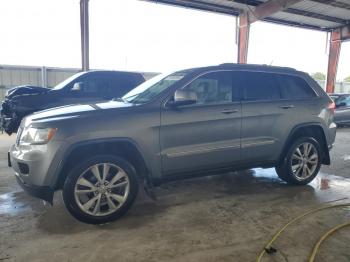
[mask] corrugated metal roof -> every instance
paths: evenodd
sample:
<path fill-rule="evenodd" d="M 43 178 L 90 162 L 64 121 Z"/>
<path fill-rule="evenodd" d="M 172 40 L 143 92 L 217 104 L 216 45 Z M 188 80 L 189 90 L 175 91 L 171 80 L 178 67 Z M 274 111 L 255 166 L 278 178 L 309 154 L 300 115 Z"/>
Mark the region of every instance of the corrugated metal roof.
<path fill-rule="evenodd" d="M 347 25 L 350 25 L 350 0 L 304 0 L 293 5 L 282 11 L 276 13 L 262 20 L 271 22 L 307 28 L 329 31 L 333 29 Z M 184 7 L 232 15 L 238 15 L 243 11 L 253 10 L 257 6 L 269 0 L 142 0 L 145 1 L 167 4 Z"/>

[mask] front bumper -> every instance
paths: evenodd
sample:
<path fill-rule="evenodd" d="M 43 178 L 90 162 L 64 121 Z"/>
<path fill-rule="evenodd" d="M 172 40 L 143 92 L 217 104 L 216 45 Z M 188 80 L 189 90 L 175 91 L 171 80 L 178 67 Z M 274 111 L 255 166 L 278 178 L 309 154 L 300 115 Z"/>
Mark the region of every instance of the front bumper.
<path fill-rule="evenodd" d="M 29 185 L 27 184 L 23 181 L 18 173 L 16 173 L 16 178 L 17 182 L 25 192 L 34 197 L 36 197 L 44 200 L 53 205 L 53 202 L 54 190 L 53 190 L 49 187 L 43 186 L 39 186 Z"/>
<path fill-rule="evenodd" d="M 57 174 L 57 169 L 60 162 L 59 160 L 62 156 L 59 152 L 60 146 L 62 143 L 52 141 L 45 145 L 40 145 L 18 146 L 14 145 L 10 148 L 8 156 L 8 165 L 14 169 L 17 181 L 22 188 L 31 195 L 42 199 L 52 204 L 53 195 L 56 188 Z"/>
<path fill-rule="evenodd" d="M 15 175 L 17 182 L 21 187 L 21 188 L 29 194 L 33 196 L 44 200 L 48 202 L 52 205 L 53 201 L 54 190 L 53 190 L 48 186 L 40 186 L 32 185 L 25 181 L 23 177 L 29 174 L 21 174 L 21 168 L 18 166 L 21 164 L 25 164 L 23 163 L 18 162 L 18 160 L 11 157 L 11 153 L 9 151 L 8 153 L 8 166 L 13 168 L 15 171 Z"/>

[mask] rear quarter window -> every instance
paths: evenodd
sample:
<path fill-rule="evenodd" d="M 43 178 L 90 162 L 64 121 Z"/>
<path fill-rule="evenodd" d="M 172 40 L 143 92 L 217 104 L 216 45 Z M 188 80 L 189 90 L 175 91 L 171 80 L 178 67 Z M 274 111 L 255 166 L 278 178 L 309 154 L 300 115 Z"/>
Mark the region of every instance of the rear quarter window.
<path fill-rule="evenodd" d="M 240 85 L 243 92 L 243 99 L 247 101 L 262 101 L 277 100 L 281 99 L 281 93 L 279 83 L 276 74 L 272 73 L 258 72 L 235 72 L 233 78 L 235 83 Z"/>
<path fill-rule="evenodd" d="M 315 92 L 314 91 L 310 85 L 302 78 L 297 76 L 285 75 L 279 75 L 279 80 L 281 88 L 282 98 L 287 99 L 303 99 L 312 98 L 316 96 Z"/>

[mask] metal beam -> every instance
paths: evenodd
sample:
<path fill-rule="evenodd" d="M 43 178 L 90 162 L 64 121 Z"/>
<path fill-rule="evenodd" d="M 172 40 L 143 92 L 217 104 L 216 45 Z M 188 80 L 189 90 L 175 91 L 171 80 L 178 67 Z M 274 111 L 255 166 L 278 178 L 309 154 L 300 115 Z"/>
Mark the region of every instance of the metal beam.
<path fill-rule="evenodd" d="M 270 0 L 268 1 L 263 3 L 257 6 L 255 9 L 248 12 L 249 19 L 249 23 L 252 23 L 256 21 L 261 20 L 277 12 L 282 11 L 295 4 L 302 1 L 303 0 Z"/>
<path fill-rule="evenodd" d="M 203 2 L 199 0 L 141 0 L 143 1 L 150 2 L 158 4 L 158 3 L 163 4 L 186 8 L 203 11 L 213 12 L 223 14 L 231 15 L 235 16 L 239 16 L 240 10 L 226 6 L 221 5 L 212 3 L 209 3 Z"/>
<path fill-rule="evenodd" d="M 337 30 L 332 31 L 330 39 L 330 45 L 328 61 L 328 62 L 327 83 L 326 88 L 327 93 L 333 93 L 334 91 L 335 83 L 340 52 L 341 46 L 341 29 L 337 29 Z"/>
<path fill-rule="evenodd" d="M 249 35 L 250 25 L 248 19 L 248 15 L 245 11 L 239 16 L 238 29 L 238 55 L 237 59 L 238 63 L 246 64 L 247 62 L 248 49 L 249 39 Z"/>
<path fill-rule="evenodd" d="M 175 6 L 179 7 L 183 7 L 192 9 L 213 12 L 224 14 L 238 16 L 242 10 L 235 8 L 218 4 L 209 3 L 198 0 L 141 0 L 143 1 L 163 4 Z M 339 27 L 342 23 L 344 25 L 349 23 L 348 20 L 341 19 L 336 17 L 319 14 L 308 11 L 290 8 L 282 10 L 286 13 L 296 14 L 307 17 L 311 17 L 317 19 L 338 23 Z M 279 24 L 293 26 L 295 27 L 311 29 L 323 31 L 329 31 L 333 28 L 325 28 L 314 25 L 307 23 L 300 23 L 296 21 L 290 21 L 269 17 L 260 20 Z M 265 2 L 258 0 L 234 0 L 234 2 L 239 4 L 243 4 L 249 7 L 255 8 Z"/>
<path fill-rule="evenodd" d="M 248 50 L 249 42 L 249 38 L 250 24 L 256 21 L 261 20 L 266 18 L 274 13 L 281 11 L 288 8 L 288 7 L 303 0 L 270 0 L 259 5 L 253 10 L 246 12 L 241 13 L 239 17 L 238 34 L 238 58 L 237 56 L 238 63 L 243 63 L 243 64 L 247 63 Z"/>
<path fill-rule="evenodd" d="M 327 5 L 334 7 L 337 7 L 338 8 L 350 10 L 350 4 L 348 3 L 332 0 L 310 0 L 313 2 L 319 3 Z"/>
<path fill-rule="evenodd" d="M 89 0 L 80 0 L 80 18 L 81 38 L 81 44 L 82 64 L 82 70 L 84 71 L 88 71 L 89 69 Z"/>

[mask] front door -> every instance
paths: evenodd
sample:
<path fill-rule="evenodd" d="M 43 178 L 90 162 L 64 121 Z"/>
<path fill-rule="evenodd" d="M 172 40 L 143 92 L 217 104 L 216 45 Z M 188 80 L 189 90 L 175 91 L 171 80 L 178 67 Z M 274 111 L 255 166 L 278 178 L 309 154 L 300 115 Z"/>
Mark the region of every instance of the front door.
<path fill-rule="evenodd" d="M 238 91 L 233 89 L 231 71 L 220 71 L 207 73 L 199 77 L 183 88 L 193 91 L 197 94 L 197 104 L 182 106 L 174 108 L 164 106 L 161 111 L 161 118 L 160 141 L 161 148 L 162 170 L 164 175 L 170 175 L 176 173 L 187 171 L 197 171 L 207 169 L 232 165 L 240 160 L 241 113 L 241 105 L 238 98 Z"/>

